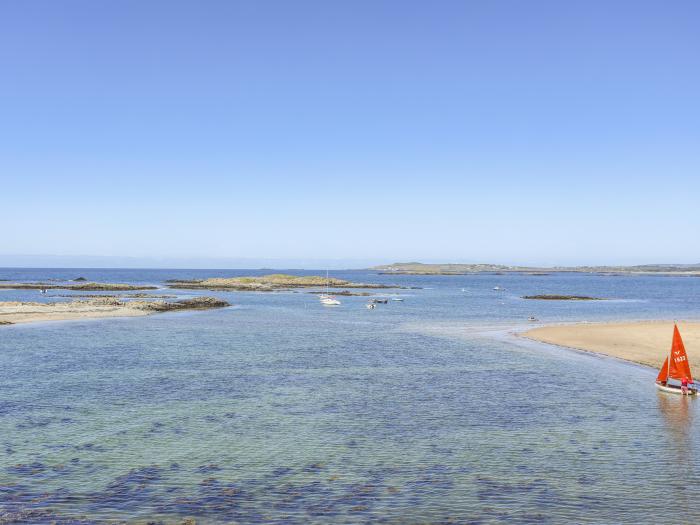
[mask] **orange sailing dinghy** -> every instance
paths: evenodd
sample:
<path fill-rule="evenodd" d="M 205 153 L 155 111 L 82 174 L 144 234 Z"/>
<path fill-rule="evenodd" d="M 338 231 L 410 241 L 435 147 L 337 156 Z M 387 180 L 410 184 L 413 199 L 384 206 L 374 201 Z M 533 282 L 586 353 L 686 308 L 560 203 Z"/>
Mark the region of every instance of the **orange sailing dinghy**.
<path fill-rule="evenodd" d="M 656 384 L 657 388 L 665 392 L 687 395 L 697 395 L 697 389 L 693 382 L 689 363 L 686 351 L 678 328 L 674 323 L 674 331 L 672 344 L 670 352 L 663 364 L 656 379 Z M 685 377 L 688 384 L 688 388 L 684 390 L 680 385 L 670 384 L 670 380 L 682 382 Z"/>

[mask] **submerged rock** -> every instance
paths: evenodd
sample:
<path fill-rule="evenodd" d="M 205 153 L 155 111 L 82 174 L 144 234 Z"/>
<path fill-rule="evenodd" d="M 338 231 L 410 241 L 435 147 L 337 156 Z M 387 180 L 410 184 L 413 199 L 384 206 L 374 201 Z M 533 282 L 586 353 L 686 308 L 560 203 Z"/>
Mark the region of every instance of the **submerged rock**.
<path fill-rule="evenodd" d="M 206 473 L 220 471 L 221 467 L 213 463 L 209 463 L 211 464 L 198 466 L 196 470 L 196 471 L 200 473 Z"/>

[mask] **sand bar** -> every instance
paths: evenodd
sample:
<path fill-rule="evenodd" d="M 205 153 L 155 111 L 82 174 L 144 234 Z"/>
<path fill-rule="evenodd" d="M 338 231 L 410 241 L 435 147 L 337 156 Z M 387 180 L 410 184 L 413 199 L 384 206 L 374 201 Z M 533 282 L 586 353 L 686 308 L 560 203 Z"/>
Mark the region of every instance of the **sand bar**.
<path fill-rule="evenodd" d="M 124 301 L 114 298 L 101 298 L 63 302 L 40 303 L 34 302 L 0 302 L 0 325 L 35 322 L 69 320 L 96 318 L 142 316 L 164 311 L 219 308 L 229 306 L 227 302 L 208 297 L 198 297 L 175 302 L 157 301 Z"/>
<path fill-rule="evenodd" d="M 660 367 L 670 349 L 673 332 L 673 321 L 644 321 L 640 322 L 608 323 L 588 323 L 539 327 L 520 334 L 521 336 L 538 341 L 611 356 L 646 365 L 656 368 Z M 700 366 L 700 322 L 677 322 L 691 363 Z"/>

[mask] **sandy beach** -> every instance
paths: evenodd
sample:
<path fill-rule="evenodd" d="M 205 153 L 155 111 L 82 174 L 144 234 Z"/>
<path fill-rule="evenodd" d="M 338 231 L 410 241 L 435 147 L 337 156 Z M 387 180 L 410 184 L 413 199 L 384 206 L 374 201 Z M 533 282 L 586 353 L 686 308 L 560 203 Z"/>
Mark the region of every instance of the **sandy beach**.
<path fill-rule="evenodd" d="M 0 303 L 0 324 L 10 324 L 34 322 L 68 320 L 109 317 L 124 317 L 148 315 L 149 311 L 121 306 L 113 306 L 102 304 L 97 304 L 87 302 L 44 303 L 22 302 L 8 302 Z"/>
<path fill-rule="evenodd" d="M 206 297 L 200 297 L 176 302 L 154 301 L 125 301 L 114 298 L 105 297 L 93 299 L 64 302 L 41 303 L 33 302 L 0 302 L 0 325 L 35 322 L 70 320 L 94 318 L 142 316 L 155 313 L 176 310 L 208 309 L 229 306 L 226 302 Z"/>
<path fill-rule="evenodd" d="M 670 348 L 673 331 L 673 321 L 642 321 L 640 322 L 610 323 L 588 323 L 548 326 L 536 328 L 520 334 L 523 337 L 542 342 L 610 356 L 627 360 L 656 368 L 660 367 Z M 691 363 L 700 363 L 700 322 L 679 322 L 678 325 Z"/>

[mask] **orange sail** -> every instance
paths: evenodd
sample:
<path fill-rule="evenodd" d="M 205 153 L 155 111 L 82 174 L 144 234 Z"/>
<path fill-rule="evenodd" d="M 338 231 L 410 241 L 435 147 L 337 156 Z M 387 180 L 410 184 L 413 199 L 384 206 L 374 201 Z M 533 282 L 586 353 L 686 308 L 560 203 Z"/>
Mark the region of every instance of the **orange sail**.
<path fill-rule="evenodd" d="M 666 383 L 668 376 L 669 367 L 668 366 L 668 356 L 667 356 L 662 366 L 656 379 L 656 381 L 662 383 Z"/>
<path fill-rule="evenodd" d="M 674 325 L 674 329 L 673 340 L 670 354 L 666 362 L 668 378 L 679 380 L 679 381 L 686 377 L 689 382 L 693 381 L 689 363 L 686 351 L 679 331 L 676 325 Z M 660 377 L 662 372 L 659 373 Z"/>

